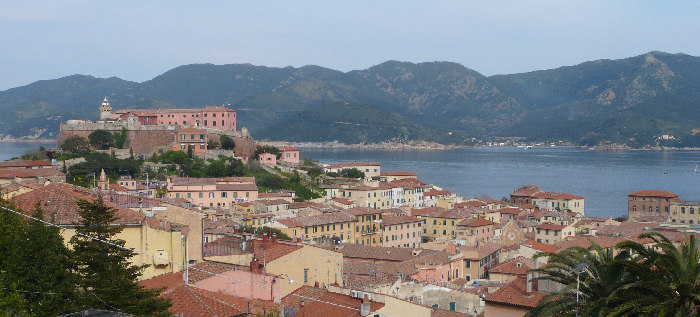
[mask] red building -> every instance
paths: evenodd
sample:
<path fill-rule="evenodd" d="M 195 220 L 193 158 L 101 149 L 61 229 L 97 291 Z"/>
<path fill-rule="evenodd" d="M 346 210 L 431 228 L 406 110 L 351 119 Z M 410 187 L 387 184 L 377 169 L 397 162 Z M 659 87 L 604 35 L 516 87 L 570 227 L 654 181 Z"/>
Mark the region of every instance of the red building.
<path fill-rule="evenodd" d="M 237 127 L 237 122 L 236 111 L 223 106 L 207 106 L 200 109 L 140 109 L 136 110 L 132 109 L 117 110 L 110 115 L 110 119 L 124 119 L 130 115 L 134 115 L 143 125 L 177 125 L 199 127 L 213 128 L 228 131 L 236 131 Z"/>

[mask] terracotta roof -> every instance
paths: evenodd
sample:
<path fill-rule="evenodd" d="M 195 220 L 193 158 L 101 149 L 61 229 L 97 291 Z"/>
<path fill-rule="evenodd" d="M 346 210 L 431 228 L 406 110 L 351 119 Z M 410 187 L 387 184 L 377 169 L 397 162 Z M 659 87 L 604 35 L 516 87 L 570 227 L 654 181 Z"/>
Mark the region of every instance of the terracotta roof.
<path fill-rule="evenodd" d="M 637 237 L 642 233 L 646 232 L 648 227 L 652 227 L 658 225 L 658 223 L 627 222 L 623 222 L 618 225 L 606 225 L 601 227 L 597 230 L 596 235 L 613 236 L 619 236 L 628 238 Z"/>
<path fill-rule="evenodd" d="M 263 312 L 282 311 L 281 307 L 273 302 L 237 297 L 222 293 L 207 291 L 184 283 L 182 272 L 161 275 L 150 279 L 138 282 L 138 283 L 148 289 L 166 287 L 161 293 L 160 297 L 170 299 L 172 306 L 167 310 L 174 315 L 183 316 L 232 316 L 247 313 L 249 305 L 252 314 L 262 314 Z"/>
<path fill-rule="evenodd" d="M 343 317 L 360 316 L 360 306 L 362 299 L 352 297 L 347 295 L 331 292 L 325 289 L 305 285 L 282 299 L 282 305 L 287 309 L 291 309 L 296 310 L 296 316 L 305 316 L 312 317 L 316 316 L 323 317 Z M 374 312 L 384 307 L 384 303 L 370 301 L 370 312 Z"/>
<path fill-rule="evenodd" d="M 16 177 L 21 178 L 37 178 L 41 177 L 62 176 L 66 175 L 59 171 L 51 168 L 32 169 L 22 168 L 5 168 L 0 170 L 0 179 L 12 179 Z"/>
<path fill-rule="evenodd" d="M 583 197 L 567 193 L 547 192 L 540 192 L 535 194 L 531 197 L 538 199 L 548 199 L 567 200 L 580 199 L 584 199 Z"/>
<path fill-rule="evenodd" d="M 448 210 L 439 210 L 424 216 L 430 217 L 439 218 L 458 219 L 469 218 L 473 215 L 471 210 L 463 209 L 450 209 Z"/>
<path fill-rule="evenodd" d="M 258 189 L 256 185 L 254 184 L 217 184 L 216 186 L 216 190 L 221 191 L 257 191 Z"/>
<path fill-rule="evenodd" d="M 424 192 L 424 196 L 445 196 L 450 195 L 453 193 L 447 190 L 430 190 L 432 191 L 428 191 Z"/>
<path fill-rule="evenodd" d="M 407 178 L 405 179 L 401 179 L 393 181 L 392 183 L 406 185 L 406 184 L 410 184 L 414 186 L 422 187 L 426 185 L 427 184 L 415 178 Z"/>
<path fill-rule="evenodd" d="M 343 168 L 347 167 L 368 166 L 380 166 L 380 163 L 376 162 L 340 162 L 340 163 L 329 165 L 324 168 L 328 169 Z"/>
<path fill-rule="evenodd" d="M 253 214 L 248 214 L 243 216 L 242 218 L 245 219 L 254 219 L 261 218 L 274 217 L 275 215 L 271 213 L 251 213 Z"/>
<path fill-rule="evenodd" d="M 512 306 L 528 308 L 532 308 L 536 307 L 545 294 L 541 293 L 533 292 L 528 293 L 526 283 L 527 282 L 526 277 L 519 277 L 507 284 L 498 290 L 491 294 L 486 296 L 485 301 L 488 302 L 502 304 Z"/>
<path fill-rule="evenodd" d="M 302 227 L 323 225 L 340 223 L 353 222 L 357 220 L 355 216 L 344 212 L 330 212 L 317 215 L 299 217 L 288 219 L 281 219 L 277 221 L 283 224 L 288 227 Z"/>
<path fill-rule="evenodd" d="M 487 241 L 480 244 L 478 247 L 474 246 L 461 246 L 456 249 L 461 250 L 463 253 L 477 251 L 477 257 L 465 254 L 464 257 L 465 259 L 478 260 L 482 259 L 502 249 L 503 245 L 495 242 L 491 242 Z"/>
<path fill-rule="evenodd" d="M 411 223 L 421 222 L 421 220 L 411 216 L 384 216 L 382 221 L 382 225 L 384 226 L 388 226 L 400 224 Z"/>
<path fill-rule="evenodd" d="M 382 214 L 383 212 L 382 210 L 370 208 L 368 207 L 355 207 L 357 208 L 353 208 L 345 209 L 343 212 L 349 213 L 355 216 L 360 216 L 378 214 Z"/>
<path fill-rule="evenodd" d="M 413 172 L 403 171 L 388 171 L 384 172 L 380 172 L 380 175 L 383 176 L 417 176 L 417 174 Z"/>
<path fill-rule="evenodd" d="M 537 207 L 535 205 L 531 204 L 524 204 L 520 205 L 520 208 L 525 209 L 536 209 Z"/>
<path fill-rule="evenodd" d="M 520 244 L 522 245 L 529 246 L 532 248 L 541 252 L 549 253 L 553 253 L 557 252 L 558 248 L 554 246 L 553 245 L 535 241 L 536 240 L 528 240 Z"/>
<path fill-rule="evenodd" d="M 498 200 L 497 200 L 487 196 L 482 196 L 480 197 L 476 197 L 475 199 L 479 201 L 481 201 L 488 204 L 502 204 L 505 202 Z"/>
<path fill-rule="evenodd" d="M 14 182 L 11 182 L 11 183 L 4 185 L 1 187 L 0 188 L 0 194 L 4 194 L 9 193 L 20 189 L 24 186 L 22 186 Z"/>
<path fill-rule="evenodd" d="M 494 225 L 495 223 L 486 219 L 465 219 L 463 220 L 457 224 L 457 226 L 462 227 L 479 227 L 483 226 Z"/>
<path fill-rule="evenodd" d="M 39 202 L 44 214 L 44 219 L 59 225 L 78 225 L 82 219 L 79 214 L 79 208 L 77 204 L 80 199 L 94 202 L 96 193 L 87 189 L 64 183 L 54 183 L 17 196 L 11 200 L 26 213 L 30 214 Z M 117 224 L 141 224 L 145 218 L 145 216 L 135 211 L 108 202 L 104 202 L 106 206 L 116 209 L 116 214 L 118 218 L 115 222 Z"/>
<path fill-rule="evenodd" d="M 341 198 L 333 198 L 332 200 L 338 203 L 345 205 L 354 205 L 355 203 L 347 199 Z"/>
<path fill-rule="evenodd" d="M 628 194 L 628 196 L 645 197 L 656 197 L 671 198 L 675 198 L 679 196 L 679 195 L 674 193 L 662 190 L 641 190 Z"/>
<path fill-rule="evenodd" d="M 109 189 L 117 191 L 130 191 L 130 189 L 121 185 L 117 184 L 108 184 Z"/>
<path fill-rule="evenodd" d="M 238 248 L 231 248 L 226 252 L 217 252 L 217 255 L 234 254 L 246 254 L 253 253 L 256 258 L 258 258 L 261 263 L 273 261 L 277 259 L 300 249 L 305 245 L 279 241 L 274 243 L 270 237 L 266 243 L 261 239 L 257 238 L 252 240 L 248 240 L 248 245 L 245 250 Z M 242 240 L 240 235 L 230 235 L 206 244 L 206 249 L 222 249 L 216 246 L 225 246 L 238 245 Z"/>
<path fill-rule="evenodd" d="M 350 244 L 343 244 L 337 247 L 337 251 L 343 253 L 345 258 L 370 259 L 377 260 L 401 262 L 420 258 L 437 253 L 444 252 L 435 250 L 414 248 L 404 248 L 386 247 Z"/>
<path fill-rule="evenodd" d="M 300 150 L 294 147 L 284 146 L 286 147 L 281 147 L 280 146 L 279 151 L 298 151 Z"/>
<path fill-rule="evenodd" d="M 507 207 L 503 208 L 501 208 L 497 210 L 496 211 L 502 214 L 506 214 L 517 215 L 524 211 L 523 210 L 519 208 Z"/>
<path fill-rule="evenodd" d="M 266 206 L 291 204 L 290 203 L 290 202 L 286 200 L 282 199 L 271 200 L 263 199 L 261 200 L 256 200 L 257 203 L 260 203 Z"/>
<path fill-rule="evenodd" d="M 456 208 L 475 207 L 482 207 L 487 206 L 487 204 L 483 202 L 476 200 L 472 200 L 470 201 L 455 203 L 454 206 Z"/>
<path fill-rule="evenodd" d="M 4 161 L 0 162 L 0 168 L 19 167 L 28 168 L 26 167 L 45 166 L 52 166 L 52 163 L 47 160 L 12 160 L 10 161 Z"/>
<path fill-rule="evenodd" d="M 234 183 L 245 184 L 243 183 L 255 184 L 255 177 L 233 177 L 211 178 L 206 178 L 184 177 L 172 177 L 170 182 L 174 185 L 212 185 L 218 183 Z"/>
<path fill-rule="evenodd" d="M 536 185 L 525 185 L 521 187 L 520 187 L 510 194 L 511 196 L 524 197 L 530 197 L 535 194 L 541 191 L 540 187 Z"/>
<path fill-rule="evenodd" d="M 513 259 L 500 263 L 489 269 L 489 273 L 496 273 L 512 275 L 521 275 L 525 276 L 527 273 L 534 265 L 533 261 L 529 259 L 522 257 L 517 258 Z"/>
<path fill-rule="evenodd" d="M 425 208 L 415 208 L 411 209 L 411 215 L 414 216 L 425 216 L 439 211 L 443 211 L 447 209 L 440 207 L 427 207 Z"/>
<path fill-rule="evenodd" d="M 465 317 L 470 316 L 467 314 L 448 310 L 439 308 L 432 307 L 431 317 Z"/>
<path fill-rule="evenodd" d="M 560 251 L 569 248 L 574 247 L 589 248 L 592 246 L 591 242 L 598 244 L 601 248 L 607 248 L 614 247 L 618 243 L 627 240 L 626 238 L 618 237 L 597 236 L 583 235 L 578 235 L 573 237 L 569 237 L 563 241 L 554 244 Z"/>
<path fill-rule="evenodd" d="M 567 226 L 563 225 L 558 225 L 550 222 L 546 222 L 541 224 L 536 227 L 538 229 L 542 229 L 560 231 Z"/>
<path fill-rule="evenodd" d="M 266 193 L 259 193 L 258 196 L 259 199 L 273 197 L 291 197 L 293 196 L 291 192 L 270 192 Z"/>

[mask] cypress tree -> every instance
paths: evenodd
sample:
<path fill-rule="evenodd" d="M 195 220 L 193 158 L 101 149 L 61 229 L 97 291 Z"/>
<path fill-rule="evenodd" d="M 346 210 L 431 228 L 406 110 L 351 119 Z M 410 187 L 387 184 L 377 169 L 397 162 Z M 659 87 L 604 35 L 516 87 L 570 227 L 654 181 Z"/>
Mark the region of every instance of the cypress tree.
<path fill-rule="evenodd" d="M 114 209 L 106 205 L 101 198 L 93 202 L 82 200 L 78 202 L 80 208 L 79 212 L 83 219 L 81 223 L 76 230 L 77 234 L 72 237 L 70 242 L 73 247 L 79 286 L 81 290 L 81 301 L 85 307 L 115 310 L 136 315 L 169 315 L 167 310 L 171 304 L 167 299 L 158 298 L 160 290 L 156 289 L 145 289 L 137 283 L 137 279 L 147 265 L 137 266 L 128 261 L 138 253 L 124 247 L 125 241 L 114 237 L 123 230 L 123 226 L 113 225 L 118 218 Z M 102 241 L 97 241 L 79 234 L 96 238 Z"/>

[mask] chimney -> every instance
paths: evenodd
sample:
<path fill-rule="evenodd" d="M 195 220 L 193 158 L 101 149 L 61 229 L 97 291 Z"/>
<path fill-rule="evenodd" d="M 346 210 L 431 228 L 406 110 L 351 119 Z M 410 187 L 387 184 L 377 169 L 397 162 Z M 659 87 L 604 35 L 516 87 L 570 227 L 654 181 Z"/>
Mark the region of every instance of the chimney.
<path fill-rule="evenodd" d="M 361 301 L 360 308 L 360 315 L 362 316 L 366 316 L 370 314 L 370 302 L 368 298 L 364 297 L 363 297 Z"/>
<path fill-rule="evenodd" d="M 527 275 L 526 284 L 527 289 L 527 293 L 532 293 L 533 291 L 532 282 L 532 273 L 528 273 Z"/>
<path fill-rule="evenodd" d="M 263 240 L 263 243 L 267 243 L 268 239 L 267 240 L 267 235 L 262 234 L 264 235 L 262 236 Z"/>
<path fill-rule="evenodd" d="M 278 235 L 274 234 L 272 236 L 272 241 L 273 243 L 277 243 L 277 236 Z"/>
<path fill-rule="evenodd" d="M 250 263 L 250 272 L 253 273 L 259 273 L 258 271 L 260 267 L 259 266 L 259 262 L 258 264 L 257 258 L 253 258 Z"/>
<path fill-rule="evenodd" d="M 316 288 L 319 288 L 319 283 L 317 280 L 314 284 L 315 289 Z"/>

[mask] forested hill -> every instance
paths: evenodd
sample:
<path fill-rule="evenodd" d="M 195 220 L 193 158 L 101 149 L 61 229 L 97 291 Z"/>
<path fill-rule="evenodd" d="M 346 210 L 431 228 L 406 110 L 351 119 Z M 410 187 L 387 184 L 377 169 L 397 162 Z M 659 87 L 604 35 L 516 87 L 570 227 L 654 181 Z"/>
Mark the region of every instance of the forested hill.
<path fill-rule="evenodd" d="M 43 81 L 0 92 L 0 109 L 5 117 L 0 122 L 0 134 L 15 137 L 55 137 L 60 123 L 70 118 L 97 119 L 99 102 L 107 95 L 115 109 L 129 108 L 199 107 L 204 105 L 227 104 L 239 111 L 239 125 L 248 127 L 254 136 L 278 140 L 341 141 L 349 143 L 395 140 L 421 140 L 456 143 L 471 137 L 486 139 L 497 136 L 522 137 L 535 141 L 566 140 L 581 144 L 622 143 L 638 146 L 657 143 L 657 136 L 664 134 L 672 135 L 677 139 L 665 145 L 700 145 L 700 58 L 683 54 L 652 52 L 626 59 L 589 61 L 578 65 L 511 75 L 484 76 L 459 64 L 448 62 L 411 63 L 390 61 L 362 70 L 343 72 L 316 66 L 273 68 L 246 64 L 224 65 L 199 64 L 180 66 L 146 82 L 138 83 L 115 78 L 104 79 L 78 75 Z"/>

